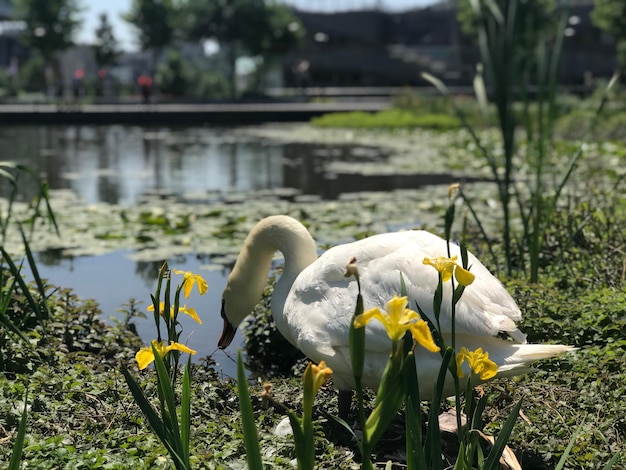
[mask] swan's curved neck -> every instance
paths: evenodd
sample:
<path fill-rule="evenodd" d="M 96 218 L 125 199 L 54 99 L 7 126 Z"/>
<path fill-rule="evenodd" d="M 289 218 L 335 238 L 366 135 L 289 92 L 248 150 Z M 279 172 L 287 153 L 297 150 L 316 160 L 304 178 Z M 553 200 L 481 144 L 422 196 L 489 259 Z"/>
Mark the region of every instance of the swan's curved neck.
<path fill-rule="evenodd" d="M 306 228 L 296 220 L 286 216 L 273 216 L 264 219 L 255 226 L 246 239 L 242 250 L 229 277 L 223 296 L 231 322 L 236 326 L 252 311 L 263 293 L 274 253 L 279 250 L 283 255 L 285 260 L 283 273 L 276 284 L 272 298 L 272 312 L 275 316 L 278 312 L 282 313 L 282 309 L 289 290 L 298 275 L 302 270 L 315 261 L 317 257 L 316 244 Z"/>

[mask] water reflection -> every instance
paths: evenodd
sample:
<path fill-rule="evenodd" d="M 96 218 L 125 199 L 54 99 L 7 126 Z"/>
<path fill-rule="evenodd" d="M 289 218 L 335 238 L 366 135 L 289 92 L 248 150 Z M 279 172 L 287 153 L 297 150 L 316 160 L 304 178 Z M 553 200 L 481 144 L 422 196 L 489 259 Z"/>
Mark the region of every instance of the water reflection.
<path fill-rule="evenodd" d="M 231 139 L 228 130 L 202 127 L 179 129 L 111 126 L 83 126 L 65 127 L 43 126 L 25 126 L 0 129 L 0 144 L 2 148 L 15 150 L 14 155 L 6 155 L 4 159 L 15 159 L 33 169 L 47 180 L 51 189 L 68 189 L 73 191 L 87 204 L 102 202 L 129 206 L 139 203 L 145 194 L 164 194 L 183 195 L 191 193 L 238 192 L 277 188 L 283 185 L 281 168 L 283 155 L 282 147 L 259 141 Z M 33 196 L 34 186 L 29 184 L 31 193 L 27 196 Z"/>
<path fill-rule="evenodd" d="M 184 197 L 213 194 L 224 194 L 290 188 L 300 193 L 318 195 L 325 199 L 334 199 L 343 193 L 358 191 L 385 191 L 401 188 L 414 188 L 421 185 L 451 182 L 449 175 L 425 176 L 389 173 L 368 175 L 357 172 L 368 162 L 386 163 L 389 157 L 383 149 L 323 144 L 277 143 L 233 134 L 233 130 L 207 127 L 175 128 L 106 126 L 24 126 L 0 129 L 0 146 L 15 151 L 5 159 L 15 159 L 33 169 L 47 180 L 51 189 L 70 189 L 88 204 L 103 202 L 128 206 L 139 204 L 146 195 L 171 195 Z M 329 162 L 353 163 L 354 171 L 343 172 L 329 170 Z M 35 185 L 24 185 L 31 190 L 29 196 L 34 195 Z"/>

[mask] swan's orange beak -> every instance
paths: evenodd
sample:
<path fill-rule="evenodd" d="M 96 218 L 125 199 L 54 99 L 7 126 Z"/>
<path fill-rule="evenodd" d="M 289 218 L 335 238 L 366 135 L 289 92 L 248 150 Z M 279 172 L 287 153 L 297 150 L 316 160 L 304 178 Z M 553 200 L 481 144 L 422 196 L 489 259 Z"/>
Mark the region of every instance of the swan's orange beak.
<path fill-rule="evenodd" d="M 221 316 L 224 321 L 223 331 L 220 338 L 218 342 L 218 346 L 220 349 L 224 349 L 229 346 L 232 341 L 234 337 L 236 332 L 236 328 L 231 324 L 226 315 L 225 308 L 225 303 L 222 299 Z"/>

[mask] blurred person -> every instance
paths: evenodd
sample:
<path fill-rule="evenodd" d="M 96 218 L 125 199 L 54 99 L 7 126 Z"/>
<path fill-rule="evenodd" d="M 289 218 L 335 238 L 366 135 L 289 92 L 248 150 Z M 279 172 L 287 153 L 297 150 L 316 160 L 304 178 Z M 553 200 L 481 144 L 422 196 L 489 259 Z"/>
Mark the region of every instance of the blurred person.
<path fill-rule="evenodd" d="M 144 70 L 137 79 L 137 83 L 140 88 L 141 94 L 143 99 L 143 103 L 148 104 L 150 101 L 150 96 L 152 91 L 153 81 L 152 77 Z"/>
<path fill-rule="evenodd" d="M 84 75 L 84 71 L 81 67 L 75 70 L 72 80 L 72 87 L 74 99 L 77 100 L 79 99 L 82 93 Z"/>

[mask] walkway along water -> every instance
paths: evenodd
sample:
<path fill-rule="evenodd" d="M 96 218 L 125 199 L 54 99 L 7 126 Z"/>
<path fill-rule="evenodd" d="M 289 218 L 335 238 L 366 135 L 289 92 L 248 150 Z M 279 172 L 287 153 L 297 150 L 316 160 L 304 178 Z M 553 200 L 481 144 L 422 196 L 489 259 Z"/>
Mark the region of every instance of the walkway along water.
<path fill-rule="evenodd" d="M 14 104 L 0 105 L 0 124 L 129 124 L 196 124 L 207 123 L 227 125 L 256 124 L 266 122 L 297 122 L 307 121 L 313 117 L 332 112 L 355 111 L 374 112 L 389 108 L 391 104 L 390 99 L 382 99 L 310 103 L 286 102 L 252 103 L 175 104 Z"/>

